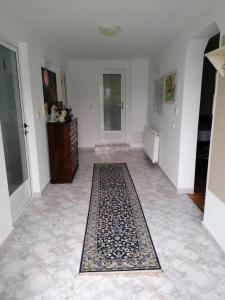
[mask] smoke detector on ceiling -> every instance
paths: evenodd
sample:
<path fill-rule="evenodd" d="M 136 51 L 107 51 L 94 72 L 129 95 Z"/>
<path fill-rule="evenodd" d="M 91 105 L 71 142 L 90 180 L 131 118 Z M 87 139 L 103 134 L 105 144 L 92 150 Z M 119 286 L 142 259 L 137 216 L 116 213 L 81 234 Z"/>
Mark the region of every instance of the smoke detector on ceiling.
<path fill-rule="evenodd" d="M 121 27 L 119 25 L 115 24 L 107 24 L 103 25 L 99 27 L 99 31 L 103 34 L 107 36 L 114 36 L 120 33 L 121 29 Z"/>

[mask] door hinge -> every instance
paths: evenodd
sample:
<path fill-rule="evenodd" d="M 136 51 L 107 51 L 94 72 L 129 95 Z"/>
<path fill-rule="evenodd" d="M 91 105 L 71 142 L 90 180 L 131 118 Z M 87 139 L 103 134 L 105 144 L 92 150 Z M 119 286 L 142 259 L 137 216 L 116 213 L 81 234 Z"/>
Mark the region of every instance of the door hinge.
<path fill-rule="evenodd" d="M 6 68 L 6 60 L 4 59 L 2 60 L 3 64 L 3 69 L 5 72 Z"/>

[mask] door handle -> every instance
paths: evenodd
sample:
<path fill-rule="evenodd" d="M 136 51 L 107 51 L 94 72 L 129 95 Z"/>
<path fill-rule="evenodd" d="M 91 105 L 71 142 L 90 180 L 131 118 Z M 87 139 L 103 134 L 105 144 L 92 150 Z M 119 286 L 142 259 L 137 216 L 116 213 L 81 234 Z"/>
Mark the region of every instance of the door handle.
<path fill-rule="evenodd" d="M 26 136 L 29 132 L 27 130 L 28 126 L 29 127 L 25 122 L 24 124 L 24 133 Z"/>
<path fill-rule="evenodd" d="M 120 106 L 122 110 L 124 107 L 123 102 L 122 102 L 119 104 L 117 105 Z"/>

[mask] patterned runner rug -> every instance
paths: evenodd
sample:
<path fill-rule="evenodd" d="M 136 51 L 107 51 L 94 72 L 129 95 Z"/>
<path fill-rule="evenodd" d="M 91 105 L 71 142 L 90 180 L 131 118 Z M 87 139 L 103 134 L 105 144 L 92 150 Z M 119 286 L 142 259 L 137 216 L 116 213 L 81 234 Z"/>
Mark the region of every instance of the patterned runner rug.
<path fill-rule="evenodd" d="M 94 164 L 92 188 L 89 210 L 80 268 L 80 273 L 93 272 L 130 271 L 151 270 L 159 270 L 161 269 L 147 225 L 139 199 L 128 169 L 126 163 L 108 163 L 106 164 Z"/>

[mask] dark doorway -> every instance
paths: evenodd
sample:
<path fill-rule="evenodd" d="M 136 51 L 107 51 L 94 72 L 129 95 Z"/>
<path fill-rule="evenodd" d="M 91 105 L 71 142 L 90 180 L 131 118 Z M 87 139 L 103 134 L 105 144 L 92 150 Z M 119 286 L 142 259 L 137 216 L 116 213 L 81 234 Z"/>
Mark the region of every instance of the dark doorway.
<path fill-rule="evenodd" d="M 216 77 L 216 71 L 215 69 L 206 57 L 204 57 L 201 94 L 200 107 L 198 130 L 197 150 L 196 159 L 195 182 L 194 190 L 194 194 L 190 195 L 192 199 L 196 204 L 203 212 L 204 209 L 205 195 L 207 176 L 208 164 L 208 160 L 210 145 L 210 140 L 212 121 L 213 102 L 214 98 Z M 218 34 L 209 39 L 209 40 L 205 50 L 205 54 L 218 48 L 219 46 L 220 34 Z"/>

